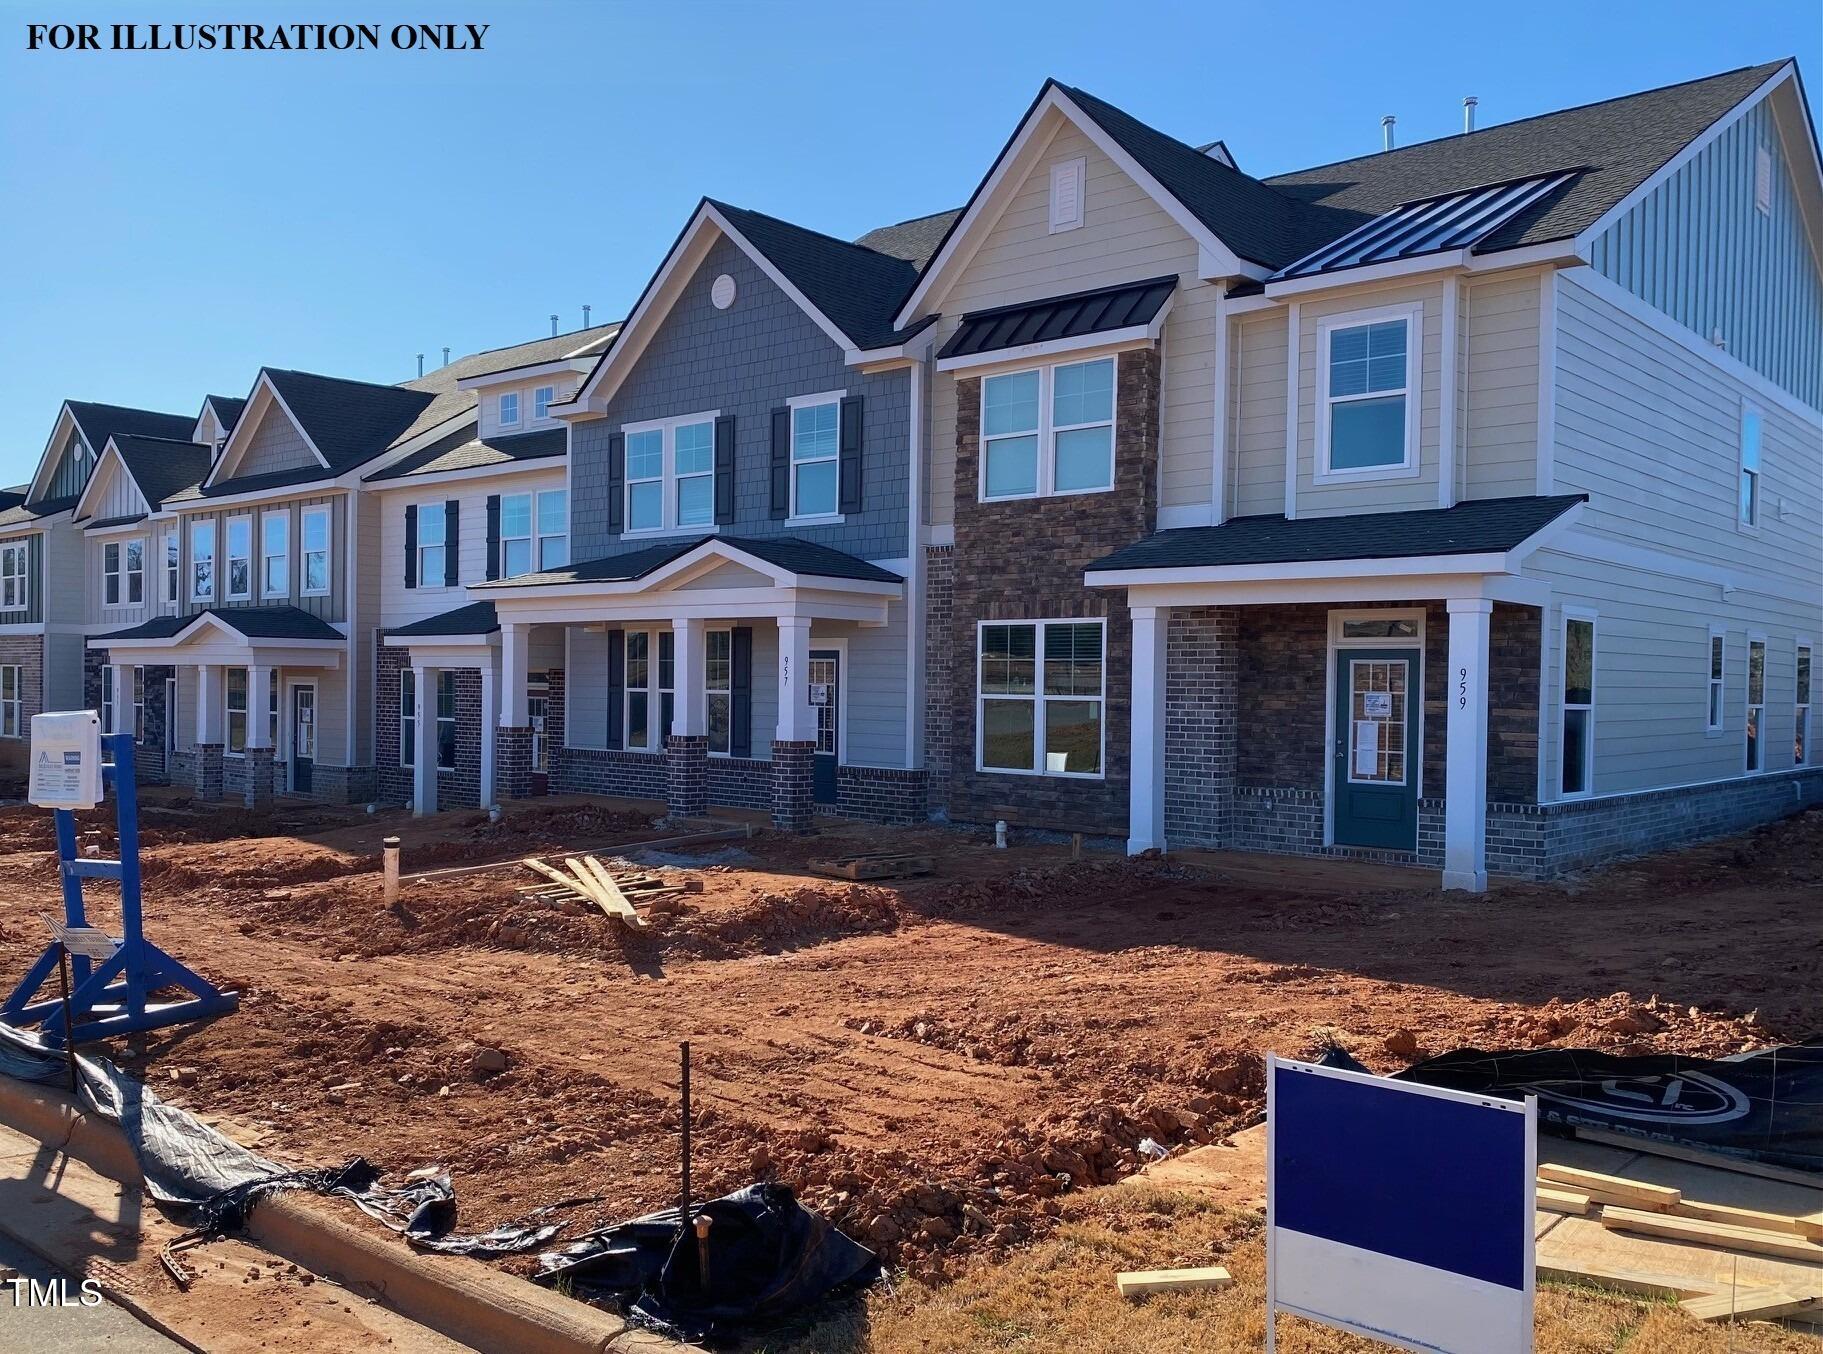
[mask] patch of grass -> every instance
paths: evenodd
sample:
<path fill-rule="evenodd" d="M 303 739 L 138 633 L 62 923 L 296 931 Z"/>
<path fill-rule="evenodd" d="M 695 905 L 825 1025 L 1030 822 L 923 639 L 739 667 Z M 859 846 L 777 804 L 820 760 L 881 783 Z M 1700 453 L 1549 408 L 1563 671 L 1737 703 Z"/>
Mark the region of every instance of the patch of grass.
<path fill-rule="evenodd" d="M 764 1354 L 1107 1354 L 1252 1354 L 1264 1347 L 1264 1221 L 1256 1214 L 1224 1209 L 1185 1193 L 1125 1186 L 1094 1191 L 1069 1201 L 1062 1224 L 1049 1238 L 998 1263 L 977 1265 L 959 1280 L 942 1288 L 880 1286 L 856 1307 L 763 1346 Z M 1768 1325 L 1710 1326 L 1688 1319 L 1672 1305 L 1552 1283 L 1537 1292 L 1537 1354 L 1820 1354 L 1823 1342 Z M 1121 1270 L 1186 1267 L 1225 1264 L 1235 1282 L 1224 1290 L 1163 1294 L 1133 1303 L 1117 1296 L 1113 1277 Z M 1378 1354 L 1386 1347 L 1292 1318 L 1280 1319 L 1280 1349 L 1287 1354 Z"/>

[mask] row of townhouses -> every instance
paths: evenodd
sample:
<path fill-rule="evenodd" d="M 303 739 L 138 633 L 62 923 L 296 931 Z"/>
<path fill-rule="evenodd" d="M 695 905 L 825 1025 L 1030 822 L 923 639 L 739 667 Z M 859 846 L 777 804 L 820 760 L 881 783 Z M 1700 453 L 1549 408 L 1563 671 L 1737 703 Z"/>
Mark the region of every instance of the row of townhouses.
<path fill-rule="evenodd" d="M 193 416 L 65 402 L 31 481 L 0 501 L 0 744 L 16 755 L 38 709 L 89 706 L 139 739 L 143 774 L 251 805 L 280 794 L 449 809 L 550 792 L 642 796 L 685 816 L 738 805 L 800 830 L 821 812 L 893 823 L 995 821 L 1123 839 L 1130 851 L 1193 845 L 1421 862 L 1470 890 L 1494 872 L 1532 877 L 1764 820 L 1823 797 L 1812 712 L 1823 590 L 1823 181 L 1796 67 L 1784 61 L 1265 179 L 1248 174 L 1227 143 L 1187 144 L 1076 88 L 1046 83 L 965 205 L 846 240 L 706 198 L 691 215 L 624 321 L 469 357 L 397 386 L 266 367 L 242 397 L 208 396 Z"/>

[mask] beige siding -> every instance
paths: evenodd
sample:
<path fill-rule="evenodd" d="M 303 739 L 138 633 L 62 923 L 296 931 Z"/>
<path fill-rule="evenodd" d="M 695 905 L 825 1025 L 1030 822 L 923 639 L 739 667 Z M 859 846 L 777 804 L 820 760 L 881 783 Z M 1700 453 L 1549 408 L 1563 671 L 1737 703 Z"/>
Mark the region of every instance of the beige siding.
<path fill-rule="evenodd" d="M 1458 479 L 1458 497 L 1465 499 L 1524 495 L 1536 492 L 1540 291 L 1543 274 L 1502 274 L 1468 283 L 1463 289 L 1460 323 L 1461 461 L 1464 471 Z"/>
<path fill-rule="evenodd" d="M 541 471 L 411 488 L 389 487 L 382 493 L 363 495 L 375 501 L 377 517 L 366 538 L 377 542 L 377 552 L 363 561 L 381 579 L 380 615 L 383 626 L 390 629 L 461 607 L 473 600 L 466 585 L 485 581 L 487 569 L 487 499 L 489 495 L 558 490 L 565 488 L 565 474 L 560 464 Z M 405 512 L 408 505 L 441 504 L 452 500 L 459 503 L 459 586 L 404 587 Z"/>
<path fill-rule="evenodd" d="M 1241 516 L 1282 513 L 1284 507 L 1286 400 L 1287 315 L 1283 310 L 1237 316 L 1231 323 L 1232 394 L 1229 406 L 1232 489 L 1230 515 Z"/>
<path fill-rule="evenodd" d="M 101 521 L 147 513 L 150 508 L 130 476 L 123 472 L 118 460 L 110 459 L 99 473 L 102 478 L 94 488 L 96 498 L 88 515 L 89 521 Z"/>
<path fill-rule="evenodd" d="M 321 466 L 320 462 L 310 448 L 299 429 L 275 401 L 269 403 L 233 469 L 234 478 L 253 475 Z"/>
<path fill-rule="evenodd" d="M 387 623 L 382 611 L 386 559 L 380 549 L 384 502 L 378 494 L 367 492 L 355 496 L 355 525 L 348 538 L 353 551 L 343 551 L 343 572 L 353 572 L 355 586 L 349 618 L 349 680 L 346 692 L 347 722 L 354 735 L 351 765 L 367 765 L 373 761 L 374 720 L 371 713 L 376 707 L 374 667 L 378 631 Z"/>

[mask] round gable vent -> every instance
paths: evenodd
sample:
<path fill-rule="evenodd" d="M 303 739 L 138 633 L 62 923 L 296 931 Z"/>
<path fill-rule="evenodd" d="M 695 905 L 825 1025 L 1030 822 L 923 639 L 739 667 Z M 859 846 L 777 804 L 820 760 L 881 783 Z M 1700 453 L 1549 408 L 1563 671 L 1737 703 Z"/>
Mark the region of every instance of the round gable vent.
<path fill-rule="evenodd" d="M 716 278 L 712 284 L 711 299 L 714 306 L 719 310 L 726 310 L 732 305 L 736 297 L 736 283 L 732 276 L 724 273 Z"/>

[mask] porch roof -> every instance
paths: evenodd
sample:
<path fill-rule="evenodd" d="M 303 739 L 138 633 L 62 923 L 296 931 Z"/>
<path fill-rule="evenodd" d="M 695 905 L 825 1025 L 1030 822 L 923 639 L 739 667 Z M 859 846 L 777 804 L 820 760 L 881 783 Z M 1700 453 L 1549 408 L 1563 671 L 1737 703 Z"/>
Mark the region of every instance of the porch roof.
<path fill-rule="evenodd" d="M 345 637 L 321 619 L 295 606 L 280 605 L 236 608 L 207 608 L 188 615 L 156 617 L 140 625 L 91 638 L 88 645 L 99 648 L 121 642 L 175 640 L 207 622 L 214 622 L 250 640 L 341 642 Z"/>
<path fill-rule="evenodd" d="M 387 639 L 440 638 L 476 636 L 490 634 L 500 629 L 495 606 L 491 600 L 469 604 L 386 631 Z"/>
<path fill-rule="evenodd" d="M 710 542 L 755 558 L 795 575 L 877 583 L 902 584 L 904 578 L 875 564 L 834 549 L 793 537 L 750 538 L 708 534 L 662 542 L 631 552 L 586 561 L 561 569 L 517 576 L 488 583 L 470 585 L 474 590 L 638 581 Z"/>

